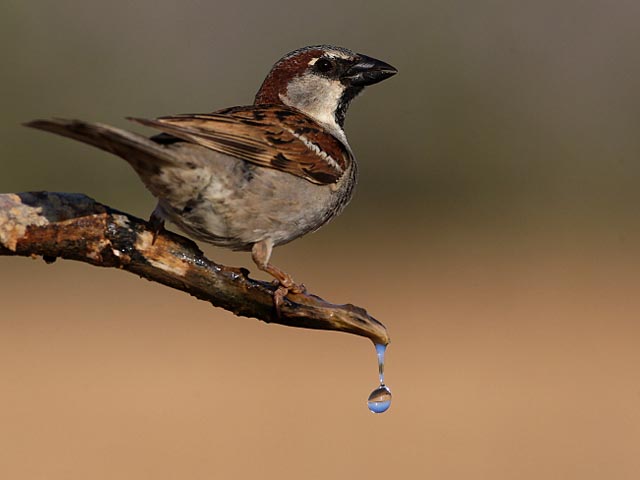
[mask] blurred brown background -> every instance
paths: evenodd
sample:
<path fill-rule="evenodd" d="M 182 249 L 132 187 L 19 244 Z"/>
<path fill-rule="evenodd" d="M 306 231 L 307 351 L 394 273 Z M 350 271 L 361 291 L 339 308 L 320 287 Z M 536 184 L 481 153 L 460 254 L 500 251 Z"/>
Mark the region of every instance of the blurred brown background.
<path fill-rule="evenodd" d="M 5 0 L 0 8 L 2 110 L 0 114 L 0 192 L 43 190 L 83 192 L 111 206 L 147 217 L 154 202 L 124 161 L 74 142 L 21 127 L 18 123 L 38 117 L 75 117 L 135 128 L 122 117 L 205 111 L 250 102 L 267 70 L 283 53 L 307 44 L 334 43 L 386 60 L 399 68 L 400 75 L 367 91 L 351 108 L 346 127 L 363 172 L 356 199 L 342 216 L 320 232 L 276 250 L 274 261 L 325 298 L 362 305 L 387 325 L 392 337 L 386 376 L 395 398 L 388 414 L 373 416 L 364 404 L 377 379 L 374 349 L 366 340 L 343 334 L 291 329 L 238 318 L 181 294 L 121 272 L 61 261 L 49 266 L 40 261 L 0 257 L 0 478 L 13 479 L 351 479 L 355 478 L 522 479 L 640 479 L 640 261 L 639 242 L 640 120 L 639 3 L 635 1 L 487 2 L 462 1 L 396 2 L 342 0 L 321 2 L 89 1 L 28 2 Z M 207 247 L 206 252 L 219 261 L 251 267 L 249 256 Z"/>

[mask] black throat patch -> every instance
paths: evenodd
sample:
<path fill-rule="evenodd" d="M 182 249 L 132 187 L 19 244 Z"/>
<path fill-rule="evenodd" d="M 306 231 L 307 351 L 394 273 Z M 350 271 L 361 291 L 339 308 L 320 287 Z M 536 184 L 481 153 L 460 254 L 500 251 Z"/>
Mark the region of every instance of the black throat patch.
<path fill-rule="evenodd" d="M 335 119 L 338 125 L 343 129 L 347 110 L 352 100 L 363 90 L 363 86 L 348 86 L 344 91 L 341 97 L 336 110 L 335 115 Z"/>

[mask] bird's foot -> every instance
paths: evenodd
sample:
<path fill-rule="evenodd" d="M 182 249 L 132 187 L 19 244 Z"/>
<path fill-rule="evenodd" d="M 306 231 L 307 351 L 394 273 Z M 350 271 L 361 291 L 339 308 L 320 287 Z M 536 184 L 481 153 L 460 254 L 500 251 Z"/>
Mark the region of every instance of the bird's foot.
<path fill-rule="evenodd" d="M 295 283 L 290 275 L 269 263 L 269 259 L 273 248 L 273 242 L 269 239 L 255 243 L 252 248 L 252 258 L 259 269 L 269 274 L 275 278 L 275 283 L 276 289 L 273 295 L 275 309 L 277 317 L 281 319 L 281 312 L 280 308 L 284 300 L 289 293 L 298 294 L 307 292 L 304 285 Z"/>
<path fill-rule="evenodd" d="M 160 214 L 157 207 L 152 213 L 148 222 L 151 230 L 153 234 L 152 245 L 154 245 L 156 241 L 158 236 L 164 229 L 165 222 L 163 217 Z"/>
<path fill-rule="evenodd" d="M 288 274 L 282 272 L 284 274 L 282 279 L 277 279 L 273 282 L 277 287 L 273 294 L 274 306 L 278 318 L 281 318 L 281 306 L 284 300 L 289 293 L 298 294 L 304 294 L 307 290 L 304 284 L 296 284 Z"/>

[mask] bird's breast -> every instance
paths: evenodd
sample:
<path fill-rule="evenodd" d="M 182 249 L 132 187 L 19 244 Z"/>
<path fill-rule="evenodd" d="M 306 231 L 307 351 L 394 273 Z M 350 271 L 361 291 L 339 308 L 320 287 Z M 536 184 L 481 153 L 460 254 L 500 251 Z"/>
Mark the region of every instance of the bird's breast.
<path fill-rule="evenodd" d="M 179 206 L 160 201 L 161 208 L 169 219 L 194 238 L 210 243 L 238 250 L 249 250 L 254 243 L 269 238 L 277 245 L 284 244 L 319 228 L 340 213 L 352 197 L 357 177 L 357 169 L 354 161 L 336 184 L 318 185 L 293 175 L 273 169 L 253 165 L 238 159 L 216 155 L 216 160 L 212 166 L 211 182 L 189 201 Z"/>

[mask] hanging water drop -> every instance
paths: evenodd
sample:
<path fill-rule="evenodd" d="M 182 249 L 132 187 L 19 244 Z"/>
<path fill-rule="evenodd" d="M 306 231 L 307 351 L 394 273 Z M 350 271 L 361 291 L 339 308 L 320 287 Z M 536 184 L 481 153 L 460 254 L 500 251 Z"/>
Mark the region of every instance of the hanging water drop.
<path fill-rule="evenodd" d="M 392 396 L 391 392 L 384 382 L 384 358 L 386 349 L 386 345 L 375 344 L 378 359 L 379 375 L 379 387 L 374 390 L 370 395 L 368 399 L 368 407 L 371 412 L 376 413 L 383 413 L 390 407 Z"/>
<path fill-rule="evenodd" d="M 382 413 L 386 411 L 390 407 L 392 396 L 390 391 L 386 385 L 382 385 L 371 393 L 368 399 L 368 407 L 371 412 L 376 413 Z"/>

